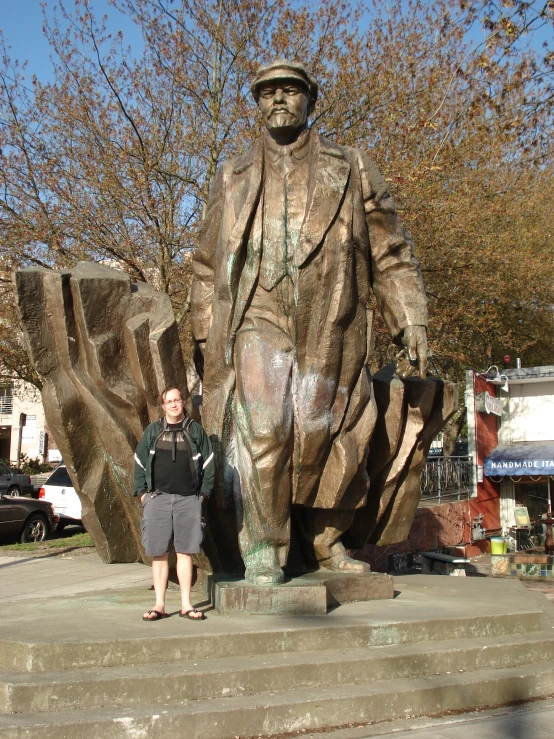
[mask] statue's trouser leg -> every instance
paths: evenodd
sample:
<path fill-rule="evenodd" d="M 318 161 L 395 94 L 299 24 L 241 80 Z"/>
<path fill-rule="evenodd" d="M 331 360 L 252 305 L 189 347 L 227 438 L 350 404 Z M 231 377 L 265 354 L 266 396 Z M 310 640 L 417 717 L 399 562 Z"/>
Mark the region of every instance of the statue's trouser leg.
<path fill-rule="evenodd" d="M 237 461 L 242 499 L 242 519 L 239 523 L 239 543 L 245 566 L 252 571 L 280 568 L 286 563 L 290 540 L 290 508 L 291 490 L 290 461 L 293 443 L 293 404 L 291 387 L 293 359 L 293 347 L 290 337 L 277 326 L 260 318 L 253 320 L 246 320 L 237 335 L 235 347 L 236 386 L 235 405 L 235 419 L 237 431 Z"/>
<path fill-rule="evenodd" d="M 328 559 L 342 549 L 341 538 L 351 525 L 355 514 L 355 510 L 344 510 L 303 507 L 297 506 L 295 515 L 299 531 L 303 540 L 307 558 L 317 562 Z"/>
<path fill-rule="evenodd" d="M 300 528 L 302 535 L 308 543 L 313 556 L 321 568 L 345 572 L 358 573 L 365 573 L 371 570 L 367 563 L 356 560 L 348 556 L 345 548 L 341 541 L 341 536 L 348 530 L 352 523 L 355 515 L 355 510 L 319 509 L 306 508 L 302 511 Z"/>
<path fill-rule="evenodd" d="M 336 551 L 342 535 L 346 532 L 352 523 L 355 515 L 355 510 L 317 509 L 306 509 L 306 515 L 311 521 L 310 527 L 313 533 L 313 546 L 315 555 L 318 561 L 327 559 L 333 555 Z"/>

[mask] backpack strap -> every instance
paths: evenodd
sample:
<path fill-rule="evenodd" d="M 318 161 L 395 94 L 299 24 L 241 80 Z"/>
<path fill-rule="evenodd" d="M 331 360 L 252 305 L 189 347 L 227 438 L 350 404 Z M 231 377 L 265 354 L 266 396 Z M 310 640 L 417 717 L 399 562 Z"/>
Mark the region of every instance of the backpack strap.
<path fill-rule="evenodd" d="M 191 473 L 195 488 L 198 494 L 200 487 L 199 478 L 195 462 L 193 458 L 196 446 L 189 432 L 193 422 L 192 418 L 186 415 L 181 424 L 181 430 L 185 439 L 189 445 L 190 453 L 190 463 Z M 156 444 L 164 432 L 168 430 L 167 426 L 168 426 L 166 417 L 164 416 L 159 419 L 162 428 L 155 440 L 154 444 Z M 177 430 L 173 430 L 173 461 L 175 461 L 175 444 L 176 440 L 175 437 Z"/>
<path fill-rule="evenodd" d="M 158 423 L 160 424 L 161 428 L 161 429 L 157 434 L 154 439 L 152 446 L 152 448 L 156 448 L 157 443 L 163 434 L 167 427 L 167 423 L 165 417 L 166 416 L 159 418 Z"/>
<path fill-rule="evenodd" d="M 193 459 L 196 446 L 189 432 L 193 422 L 192 418 L 187 416 L 183 419 L 182 426 L 182 432 L 189 445 L 190 451 L 190 462 L 191 472 L 197 494 L 200 488 L 200 483 L 195 461 Z"/>

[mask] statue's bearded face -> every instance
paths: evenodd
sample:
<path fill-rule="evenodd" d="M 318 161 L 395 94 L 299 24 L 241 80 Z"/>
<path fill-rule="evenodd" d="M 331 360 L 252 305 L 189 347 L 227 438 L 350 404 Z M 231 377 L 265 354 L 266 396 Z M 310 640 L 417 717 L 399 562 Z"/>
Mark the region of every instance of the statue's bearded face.
<path fill-rule="evenodd" d="M 276 80 L 260 85 L 258 103 L 264 123 L 269 130 L 286 129 L 290 131 L 301 130 L 305 127 L 309 113 L 309 103 L 308 92 L 304 85 L 291 80 Z"/>

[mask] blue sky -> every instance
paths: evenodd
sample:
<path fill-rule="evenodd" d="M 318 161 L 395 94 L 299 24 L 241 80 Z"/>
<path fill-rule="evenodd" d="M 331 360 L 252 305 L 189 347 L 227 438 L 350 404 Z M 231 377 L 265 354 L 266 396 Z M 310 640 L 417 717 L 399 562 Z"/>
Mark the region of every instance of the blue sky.
<path fill-rule="evenodd" d="M 26 76 L 29 81 L 34 73 L 44 82 L 52 80 L 52 69 L 50 61 L 50 51 L 48 43 L 42 32 L 43 18 L 40 0 L 0 0 L 0 26 L 7 42 L 11 47 L 11 58 L 17 58 L 21 62 L 27 59 L 28 63 Z M 135 26 L 108 5 L 108 0 L 92 0 L 91 4 L 98 18 L 105 13 L 113 20 L 112 32 L 122 30 L 126 39 L 136 49 L 140 49 L 140 38 Z M 534 44 L 537 48 L 545 40 L 552 41 L 552 26 L 543 29 L 534 40 Z M 482 37 L 480 29 L 471 34 L 472 42 L 478 43 Z M 47 13 L 52 14 L 56 2 L 53 0 L 46 3 Z M 66 0 L 66 6 L 73 8 L 73 0 Z"/>
<path fill-rule="evenodd" d="M 41 0 L 0 0 L 0 25 L 7 43 L 11 48 L 10 55 L 13 59 L 17 58 L 20 62 L 28 61 L 26 76 L 29 81 L 34 73 L 44 82 L 52 80 L 52 68 L 50 60 L 50 50 L 48 42 L 42 33 L 43 21 L 43 15 L 41 5 Z M 107 0 L 94 0 L 91 4 L 98 18 L 107 13 L 109 18 L 114 18 L 114 31 L 122 30 L 126 38 L 137 43 L 138 37 L 134 24 L 127 22 L 124 26 L 121 22 L 125 18 L 109 6 Z M 56 2 L 47 2 L 46 12 L 52 14 Z M 66 4 L 69 8 L 73 8 L 73 0 L 66 0 Z"/>
<path fill-rule="evenodd" d="M 22 61 L 27 58 L 29 59 L 29 71 L 41 77 L 45 67 L 49 66 L 48 57 L 49 53 L 47 40 L 42 36 L 42 16 L 39 0 L 0 0 L 0 26 L 7 42 L 12 47 L 11 54 L 12 58 L 18 58 Z"/>

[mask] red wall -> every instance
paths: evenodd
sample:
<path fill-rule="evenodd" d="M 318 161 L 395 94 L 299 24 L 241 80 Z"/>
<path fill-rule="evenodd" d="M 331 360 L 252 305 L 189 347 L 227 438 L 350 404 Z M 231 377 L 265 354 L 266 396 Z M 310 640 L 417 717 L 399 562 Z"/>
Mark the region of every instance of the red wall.
<path fill-rule="evenodd" d="M 384 546 L 368 545 L 362 550 L 356 550 L 351 552 L 354 557 L 369 562 L 373 571 L 387 572 L 388 555 L 403 553 L 417 553 L 423 551 L 431 551 L 444 547 L 463 545 L 468 536 L 468 508 L 466 500 L 417 509 L 410 531 L 408 540 L 398 544 Z"/>
<path fill-rule="evenodd" d="M 480 512 L 484 514 L 483 527 L 487 530 L 500 530 L 500 484 L 492 481 L 484 475 L 483 482 L 477 484 L 477 497 L 470 500 L 471 515 L 475 518 Z M 498 444 L 498 417 L 493 414 L 488 414 L 475 411 L 475 428 L 477 459 L 477 465 L 483 465 L 485 459 Z M 484 377 L 474 372 L 474 394 L 487 391 L 491 396 L 496 397 L 497 387 L 487 382 Z"/>

